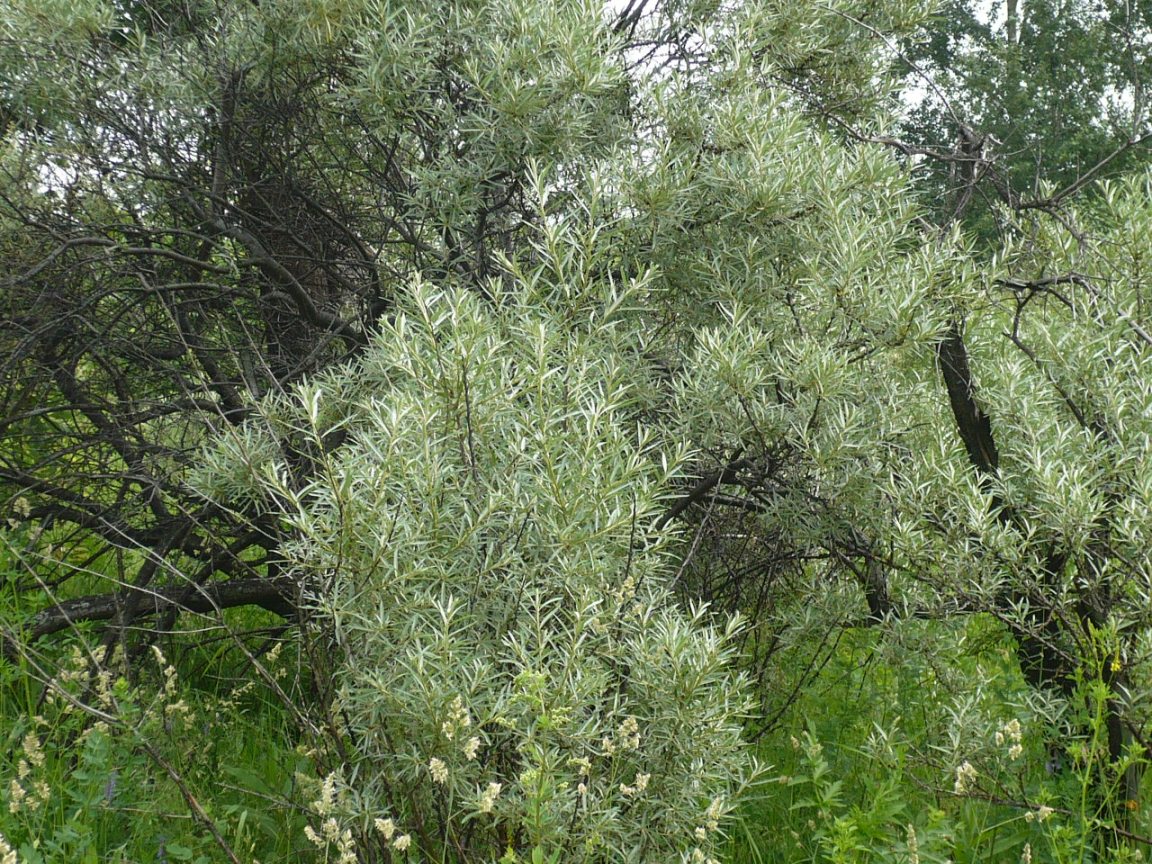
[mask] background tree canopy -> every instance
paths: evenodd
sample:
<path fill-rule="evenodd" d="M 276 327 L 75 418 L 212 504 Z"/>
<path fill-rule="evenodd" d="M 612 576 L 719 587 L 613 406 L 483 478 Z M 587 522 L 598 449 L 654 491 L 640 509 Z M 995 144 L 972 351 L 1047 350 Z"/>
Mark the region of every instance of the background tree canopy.
<path fill-rule="evenodd" d="M 941 4 L 884 0 L 793 3 L 306 0 L 135 2 L 13 0 L 0 13 L 0 371 L 0 498 L 5 504 L 0 711 L 7 720 L 0 850 L 26 860 L 652 861 L 1137 860 L 1152 833 L 1142 794 L 1152 732 L 1152 392 L 1148 273 L 1152 202 L 1146 91 L 1152 12 L 1137 3 Z"/>

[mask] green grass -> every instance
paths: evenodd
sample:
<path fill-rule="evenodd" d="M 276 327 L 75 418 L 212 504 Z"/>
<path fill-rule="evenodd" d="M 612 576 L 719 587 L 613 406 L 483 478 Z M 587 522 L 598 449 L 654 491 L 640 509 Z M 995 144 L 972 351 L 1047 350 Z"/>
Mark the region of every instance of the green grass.
<path fill-rule="evenodd" d="M 1063 864 L 1137 860 L 1135 844 L 1119 844 L 1100 830 L 1105 805 L 1084 793 L 1100 766 L 1098 745 L 1103 729 L 1091 723 L 1092 681 L 1083 688 L 1088 738 L 1067 742 L 1067 752 L 1087 753 L 1057 775 L 1048 771 L 1050 729 L 1033 710 L 1007 635 L 990 619 L 975 618 L 959 623 L 908 622 L 889 629 L 847 631 L 815 682 L 803 688 L 776 728 L 763 733 L 754 746 L 772 774 L 729 826 L 724 864 L 797 864 L 801 862 L 989 862 L 1030 860 Z M 302 751 L 291 713 L 256 676 L 233 634 L 241 634 L 248 653 L 258 654 L 292 700 L 308 698 L 295 636 L 276 617 L 258 610 L 231 610 L 222 629 L 202 630 L 204 619 L 182 620 L 185 632 L 158 640 L 165 662 L 148 652 L 100 684 L 89 679 L 84 643 L 98 631 L 82 629 L 44 641 L 30 659 L 0 663 L 0 828 L 26 864 L 227 860 L 220 840 L 242 860 L 273 864 L 323 859 L 305 834 L 315 768 Z M 9 628 L 33 613 L 42 598 L 0 590 L 0 621 Z M 88 698 L 110 724 L 61 700 L 47 698 L 43 674 L 63 675 L 65 691 Z M 969 758 L 979 774 L 978 793 L 994 793 L 997 801 L 953 794 L 957 766 Z M 1011 756 L 1004 730 L 1013 718 L 1021 722 L 1020 752 Z M 1143 835 L 1152 830 L 1146 813 L 1136 812 L 1128 828 Z M 220 841 L 193 814 L 189 795 L 219 833 Z M 788 669 L 780 669 L 774 685 L 788 692 Z M 1043 804 L 1056 811 L 1041 821 L 1035 808 Z"/>
<path fill-rule="evenodd" d="M 794 864 L 798 862 L 952 862 L 956 864 L 1031 861 L 1063 864 L 1139 860 L 1141 843 L 1118 842 L 1107 827 L 1108 809 L 1123 802 L 1095 800 L 1083 791 L 1103 767 L 1100 755 L 1107 732 L 1099 723 L 1068 716 L 1065 723 L 1080 723 L 1087 736 L 1067 741 L 1069 752 L 1078 746 L 1091 755 L 1054 773 L 1050 769 L 1049 727 L 1028 707 L 1035 702 L 1016 665 L 1011 641 L 994 621 L 979 617 L 947 627 L 931 622 L 909 622 L 886 634 L 862 631 L 845 636 L 817 682 L 803 691 L 778 728 L 767 733 L 757 743 L 759 758 L 773 766 L 773 780 L 741 808 L 731 829 L 725 860 L 729 864 Z M 955 795 L 956 767 L 970 759 L 979 778 L 967 795 Z M 1148 815 L 1136 812 L 1128 830 L 1148 836 Z M 1012 752 L 1012 719 L 1021 721 L 1020 752 Z M 1092 704 L 1092 687 L 1087 685 L 1073 704 Z M 1041 804 L 1055 809 L 1051 815 L 1039 813 Z"/>
<path fill-rule="evenodd" d="M 0 830 L 25 864 L 77 862 L 227 861 L 225 851 L 188 804 L 189 795 L 241 861 L 267 864 L 313 860 L 316 849 L 306 840 L 297 775 L 309 772 L 309 761 L 298 751 L 290 715 L 265 687 L 246 685 L 248 661 L 231 640 L 191 634 L 159 644 L 176 673 L 172 677 L 150 651 L 128 670 L 134 685 L 121 675 L 91 686 L 80 633 L 39 646 L 34 666 L 25 659 L 15 664 L 0 661 L 0 731 Z M 80 699 L 87 690 L 92 707 L 113 719 L 109 723 L 62 700 L 46 698 L 42 670 L 72 680 L 64 688 Z M 294 646 L 289 642 L 269 667 L 291 692 Z M 240 632 L 271 624 L 262 613 L 233 613 L 228 624 Z M 8 624 L 29 614 L 16 597 L 6 596 L 0 614 Z M 252 637 L 249 650 L 259 651 L 262 640 Z M 198 629 L 204 621 L 187 622 Z"/>

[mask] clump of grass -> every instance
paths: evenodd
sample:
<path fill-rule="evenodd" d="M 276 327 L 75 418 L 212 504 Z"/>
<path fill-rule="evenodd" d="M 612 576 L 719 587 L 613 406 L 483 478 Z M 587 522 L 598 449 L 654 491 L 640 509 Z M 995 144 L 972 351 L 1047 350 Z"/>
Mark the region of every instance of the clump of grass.
<path fill-rule="evenodd" d="M 107 662 L 87 644 L 84 632 L 76 631 L 63 641 L 0 664 L 0 858 L 0 864 L 63 864 L 162 860 L 206 863 L 231 860 L 271 862 L 307 861 L 315 852 L 304 837 L 305 809 L 299 799 L 298 775 L 311 773 L 310 761 L 298 751 L 290 713 L 243 672 L 253 652 L 227 652 L 189 637 L 170 637 L 130 663 L 119 650 Z M 294 671 L 294 643 L 277 642 L 260 658 L 266 674 L 286 683 Z M 6 622 L 24 620 L 31 612 L 24 597 L 6 596 L 0 614 Z"/>

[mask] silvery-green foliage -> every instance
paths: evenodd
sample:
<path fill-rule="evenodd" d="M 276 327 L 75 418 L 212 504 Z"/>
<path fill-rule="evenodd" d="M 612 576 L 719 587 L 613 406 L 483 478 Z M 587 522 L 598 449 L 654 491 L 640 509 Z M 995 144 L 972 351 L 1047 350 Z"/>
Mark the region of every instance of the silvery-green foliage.
<path fill-rule="evenodd" d="M 1147 269 L 1147 233 L 1152 222 L 1147 172 L 1099 188 L 1101 202 L 1080 212 L 1072 209 L 1061 219 L 1023 220 L 1014 228 L 1020 244 L 1007 249 L 985 291 L 971 299 L 970 329 L 974 370 L 1000 447 L 1000 468 L 995 484 L 980 490 L 969 484 L 967 500 L 958 499 L 955 534 L 965 535 L 963 549 L 974 563 L 969 584 L 992 583 L 1013 600 L 1007 619 L 1026 626 L 1050 608 L 1062 623 L 1047 639 L 1074 658 L 1066 664 L 1088 679 L 1109 681 L 1127 723 L 1147 724 L 1148 638 L 1152 574 L 1148 562 L 1152 492 L 1152 380 L 1147 373 L 1152 356 Z M 994 511 L 994 501 L 1013 517 L 1009 524 L 978 513 Z"/>
<path fill-rule="evenodd" d="M 757 62 L 741 52 L 749 33 L 771 32 L 771 22 L 751 8 L 730 31 L 717 36 L 719 55 L 734 59 L 717 77 L 726 83 L 722 94 L 673 79 L 654 89 L 647 111 L 667 134 L 621 169 L 620 189 L 636 214 L 629 226 L 644 238 L 646 260 L 655 265 L 653 302 L 665 315 L 657 347 L 674 367 L 666 430 L 670 440 L 687 439 L 699 455 L 695 468 L 703 476 L 740 455 L 751 464 L 745 475 L 719 492 L 748 504 L 743 512 L 705 502 L 688 516 L 701 519 L 706 543 L 685 569 L 692 589 L 714 577 L 744 593 L 739 603 L 774 584 L 754 623 L 773 633 L 773 646 L 817 642 L 830 628 L 862 616 L 860 589 L 848 566 L 886 544 L 897 509 L 885 483 L 914 450 L 941 433 L 934 347 L 952 306 L 968 287 L 963 248 L 954 238 L 925 238 L 906 171 L 879 146 L 844 147 L 833 134 L 812 124 L 787 90 L 764 85 L 776 55 Z M 889 573 L 897 598 L 917 587 L 900 573 Z"/>
<path fill-rule="evenodd" d="M 1150 585 L 1145 551 L 1148 537 L 1149 442 L 1152 395 L 1146 370 L 1152 345 L 1147 322 L 1148 294 L 1143 272 L 1149 214 L 1146 197 L 1147 177 L 1103 189 L 1105 205 L 1095 213 L 1069 216 L 1067 225 L 1083 220 L 1091 236 L 1078 238 L 1056 220 L 1031 220 L 1018 231 L 1029 242 L 1008 250 L 961 299 L 966 321 L 965 330 L 978 397 L 991 422 L 1000 456 L 995 479 L 981 483 L 968 464 L 960 440 L 941 423 L 888 485 L 903 512 L 894 537 L 914 567 L 931 560 L 946 566 L 924 570 L 942 592 L 965 592 L 984 603 L 1002 602 L 1015 591 L 1026 610 L 1029 600 L 1070 608 L 1083 604 L 1068 622 L 1083 616 L 1099 626 L 1111 615 L 1145 617 Z M 1067 562 L 1059 572 L 1048 572 L 1053 553 Z"/>
<path fill-rule="evenodd" d="M 357 363 L 311 382 L 270 408 L 263 424 L 237 436 L 212 456 L 196 482 L 207 494 L 236 501 L 241 493 L 277 505 L 291 531 L 285 550 L 340 651 L 338 715 L 345 719 L 355 762 L 347 767 L 360 826 L 388 826 L 372 843 L 411 842 L 428 859 L 494 860 L 507 850 L 540 851 L 558 861 L 671 861 L 683 856 L 707 857 L 719 841 L 718 823 L 756 771 L 741 742 L 740 721 L 749 708 L 742 681 L 731 669 L 733 623 L 717 625 L 702 608 L 688 613 L 671 604 L 666 586 L 678 540 L 657 523 L 683 455 L 656 452 L 636 413 L 648 400 L 620 342 L 631 329 L 622 313 L 644 281 L 623 286 L 613 298 L 589 297 L 527 277 L 527 283 L 487 306 L 470 294 L 418 285 Z M 311 451 L 317 470 L 300 486 L 268 442 L 294 437 L 296 449 Z M 323 450 L 337 430 L 346 437 L 340 449 Z"/>
<path fill-rule="evenodd" d="M 630 164 L 620 185 L 634 209 L 675 346 L 667 351 L 676 370 L 670 436 L 693 442 L 703 475 L 742 455 L 745 473 L 695 510 L 714 544 L 692 562 L 696 570 L 729 567 L 725 577 L 760 573 L 760 561 L 776 553 L 795 562 L 794 573 L 766 605 L 771 625 L 787 632 L 826 609 L 810 630 L 827 632 L 829 618 L 859 622 L 867 612 L 859 593 L 882 585 L 894 613 L 943 618 L 975 612 L 992 612 L 1022 644 L 1017 660 L 1031 681 L 1067 694 L 1075 674 L 1112 676 L 1129 717 L 1141 691 L 1130 685 L 1144 662 L 1149 586 L 1146 547 L 1149 430 L 1147 250 L 1147 178 L 1105 189 L 1101 207 L 1056 218 L 1031 214 L 1013 228 L 1017 242 L 982 262 L 960 233 L 933 229 L 922 220 L 906 170 L 876 146 L 843 144 L 804 117 L 793 95 L 763 84 L 780 77 L 781 53 L 756 62 L 740 49 L 772 17 L 760 11 L 715 34 L 718 56 L 730 58 L 697 87 L 672 76 L 643 104 L 662 137 Z M 964 340 L 972 371 L 974 401 L 987 416 L 1000 453 L 997 476 L 980 476 L 964 448 L 937 362 L 937 347 L 953 321 Z M 1050 652 L 1045 671 L 1028 659 L 1033 648 Z M 1051 716 L 1051 691 L 1033 707 Z M 801 596 L 802 612 L 779 614 Z M 745 509 L 733 517 L 733 497 Z"/>

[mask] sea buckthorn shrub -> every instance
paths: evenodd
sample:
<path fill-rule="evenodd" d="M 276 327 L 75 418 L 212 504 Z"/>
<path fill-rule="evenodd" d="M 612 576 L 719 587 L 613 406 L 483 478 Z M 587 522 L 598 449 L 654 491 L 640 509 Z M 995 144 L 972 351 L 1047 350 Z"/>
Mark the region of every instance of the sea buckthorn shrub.
<path fill-rule="evenodd" d="M 289 539 L 283 547 L 340 659 L 335 706 L 349 757 L 319 797 L 310 838 L 342 859 L 353 860 L 352 845 L 395 860 L 474 861 L 708 861 L 716 854 L 725 815 L 760 771 L 741 741 L 741 719 L 750 708 L 744 681 L 732 668 L 735 621 L 718 621 L 703 607 L 685 611 L 671 602 L 669 584 L 688 546 L 662 520 L 684 454 L 670 456 L 653 447 L 650 400 L 639 357 L 622 347 L 638 339 L 627 310 L 644 287 L 642 280 L 591 299 L 575 290 L 542 288 L 529 278 L 521 289 L 490 299 L 417 285 L 356 362 L 264 407 L 262 418 L 209 453 L 195 483 L 209 498 L 279 513 Z"/>

